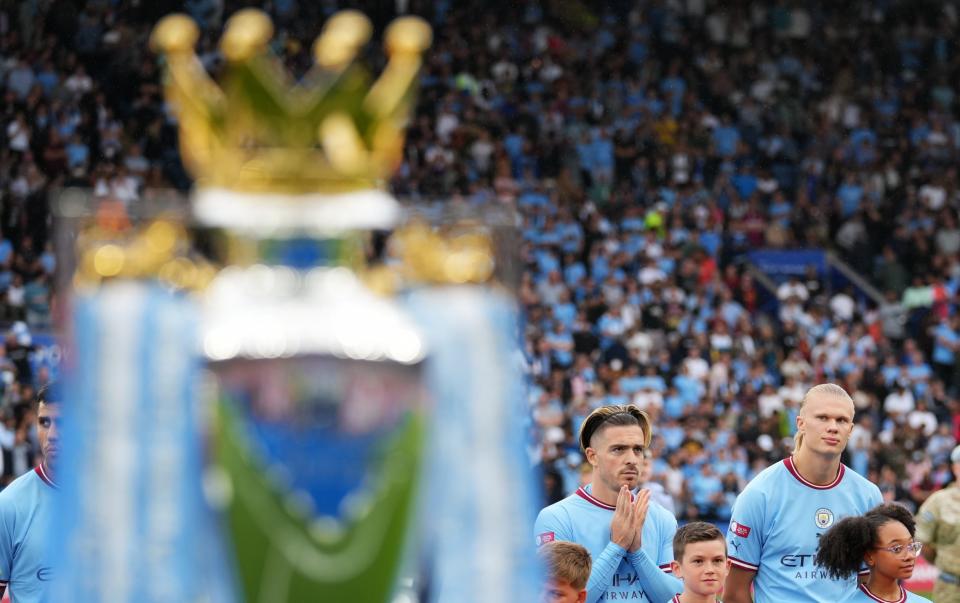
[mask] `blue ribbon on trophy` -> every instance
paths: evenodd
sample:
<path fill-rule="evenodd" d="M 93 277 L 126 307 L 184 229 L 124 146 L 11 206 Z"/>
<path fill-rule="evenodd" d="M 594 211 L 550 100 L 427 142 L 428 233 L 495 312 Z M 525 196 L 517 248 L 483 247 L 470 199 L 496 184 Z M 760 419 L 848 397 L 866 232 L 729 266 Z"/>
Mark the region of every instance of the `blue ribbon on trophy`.
<path fill-rule="evenodd" d="M 540 575 L 530 543 L 538 498 L 525 449 L 521 379 L 516 361 L 517 314 L 515 301 L 502 292 L 477 286 L 429 288 L 411 293 L 407 303 L 426 335 L 431 353 L 427 362 L 427 383 L 434 400 L 434 425 L 428 447 L 422 526 L 431 602 L 537 601 Z"/>
<path fill-rule="evenodd" d="M 392 234 L 391 248 L 399 260 L 396 269 L 411 286 L 404 302 L 424 333 L 430 352 L 426 361 L 426 384 L 432 400 L 434 420 L 428 443 L 421 507 L 422 576 L 428 598 L 423 602 L 537 601 L 542 576 L 529 540 L 540 496 L 526 453 L 525 407 L 519 361 L 517 300 L 503 284 L 511 251 L 496 247 L 494 241 L 507 239 L 502 218 L 488 211 L 483 217 L 432 216 L 433 227 L 418 216 Z M 422 214 L 436 213 L 427 208 L 419 208 Z"/>
<path fill-rule="evenodd" d="M 198 308 L 192 295 L 184 291 L 183 270 L 189 264 L 196 279 L 205 269 L 179 254 L 181 231 L 172 221 L 160 218 L 135 229 L 120 215 L 107 220 L 101 213 L 94 223 L 83 227 L 78 237 L 78 264 L 68 318 L 69 362 L 65 372 L 63 446 L 57 478 L 60 491 L 51 547 L 56 551 L 52 600 L 131 603 L 206 600 L 226 603 L 231 600 L 230 583 L 206 548 L 216 546 L 212 538 L 203 543 L 196 538 L 210 525 L 202 492 L 198 382 L 200 371 Z M 179 284 L 163 278 L 176 272 Z"/>

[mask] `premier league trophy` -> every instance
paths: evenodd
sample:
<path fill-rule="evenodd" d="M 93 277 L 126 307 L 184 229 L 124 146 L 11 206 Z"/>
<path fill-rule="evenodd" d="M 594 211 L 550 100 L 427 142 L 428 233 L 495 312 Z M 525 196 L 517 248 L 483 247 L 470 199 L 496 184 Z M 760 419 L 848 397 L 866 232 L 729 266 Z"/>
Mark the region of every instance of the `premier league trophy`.
<path fill-rule="evenodd" d="M 201 32 L 189 18 L 173 14 L 157 24 L 150 43 L 164 61 L 166 96 L 179 123 L 181 158 L 196 180 L 189 204 L 194 222 L 157 211 L 136 227 L 115 203 L 103 203 L 68 242 L 77 259 L 68 330 L 75 345 L 65 441 L 75 453 L 63 472 L 64 503 L 58 518 L 63 570 L 58 573 L 55 599 L 97 602 L 388 602 L 394 592 L 423 603 L 535 600 L 537 573 L 530 545 L 536 494 L 524 448 L 527 411 L 520 386 L 517 305 L 502 276 L 515 252 L 501 234 L 516 226 L 509 218 L 497 226 L 486 211 L 457 215 L 443 202 L 438 212 L 403 209 L 383 187 L 402 159 L 404 132 L 430 30 L 418 17 L 398 18 L 384 33 L 387 64 L 375 79 L 357 59 L 373 33 L 368 19 L 356 11 L 340 12 L 327 21 L 314 46 L 314 68 L 295 83 L 271 51 L 272 26 L 265 13 L 246 8 L 229 19 L 219 45 L 226 64 L 214 82 L 193 51 Z M 200 260 L 187 233 L 196 226 L 215 262 Z"/>
<path fill-rule="evenodd" d="M 193 51 L 200 32 L 190 19 L 175 14 L 157 24 L 151 41 L 166 63 L 166 92 L 179 120 L 181 156 L 197 180 L 192 202 L 197 222 L 208 229 L 227 264 L 209 284 L 205 297 L 201 347 L 215 376 L 210 387 L 216 406 L 206 493 L 222 511 L 243 599 L 253 602 L 356 601 L 387 602 L 405 555 L 418 487 L 429 416 L 421 374 L 426 348 L 418 326 L 392 297 L 373 293 L 366 263 L 371 231 L 394 228 L 400 215 L 399 204 L 381 188 L 401 161 L 405 125 L 410 113 L 422 55 L 432 40 L 428 25 L 414 16 L 398 19 L 385 31 L 386 67 L 375 81 L 357 59 L 373 32 L 368 19 L 356 11 L 340 12 L 327 21 L 314 47 L 314 69 L 294 84 L 270 49 L 273 28 L 265 13 L 248 8 L 233 15 L 219 44 L 226 63 L 219 83 L 210 79 Z"/>

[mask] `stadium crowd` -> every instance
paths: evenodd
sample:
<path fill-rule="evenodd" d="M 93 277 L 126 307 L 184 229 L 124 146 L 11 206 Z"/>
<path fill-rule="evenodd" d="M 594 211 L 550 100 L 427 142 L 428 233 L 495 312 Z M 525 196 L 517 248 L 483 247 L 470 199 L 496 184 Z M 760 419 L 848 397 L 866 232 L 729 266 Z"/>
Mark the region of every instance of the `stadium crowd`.
<path fill-rule="evenodd" d="M 790 452 L 799 400 L 813 382 L 838 381 L 853 395 L 859 411 L 848 462 L 879 485 L 886 496 L 915 507 L 952 477 L 946 459 L 959 434 L 956 297 L 960 268 L 955 168 L 960 132 L 951 77 L 960 64 L 953 39 L 958 16 L 953 5 L 892 3 L 724 3 L 692 2 L 608 3 L 594 11 L 579 3 L 517 3 L 498 12 L 469 5 L 448 8 L 424 80 L 422 110 L 409 135 L 408 159 L 394 186 L 403 196 L 456 197 L 464 203 L 515 203 L 523 218 L 525 341 L 536 461 L 543 465 L 552 501 L 575 488 L 583 472 L 575 435 L 584 417 L 599 404 L 634 402 L 654 415 L 658 431 L 651 471 L 679 518 L 725 520 L 736 495 L 755 473 Z M 809 272 L 766 293 L 747 268 L 745 252 L 759 248 L 833 248 L 885 293 L 882 303 Z"/>
<path fill-rule="evenodd" d="M 952 85 L 960 68 L 957 7 L 951 3 L 881 0 L 854 3 L 682 0 L 540 3 L 433 0 L 408 4 L 434 23 L 435 41 L 425 66 L 418 110 L 407 137 L 406 158 L 391 186 L 402 199 L 450 198 L 450 203 L 516 205 L 522 218 L 524 266 L 519 295 L 525 314 L 525 366 L 530 380 L 531 456 L 543 468 L 551 502 L 577 487 L 583 463 L 576 444 L 580 422 L 597 405 L 632 402 L 649 411 L 657 428 L 650 477 L 679 518 L 727 520 L 734 497 L 754 474 L 790 452 L 799 399 L 810 384 L 833 380 L 849 390 L 859 408 L 847 462 L 879 485 L 887 498 L 916 506 L 951 478 L 946 458 L 960 435 L 960 317 L 960 230 L 957 161 L 960 150 L 960 102 Z M 245 3 L 213 0 L 174 2 L 24 0 L 0 3 L 0 112 L 7 136 L 0 154 L 0 309 L 10 328 L 0 360 L 5 386 L 0 444 L 8 452 L 32 438 L 22 401 L 50 375 L 29 368 L 30 331 L 49 328 L 53 261 L 47 193 L 54 187 L 77 184 L 134 205 L 146 187 L 190 186 L 177 155 L 175 124 L 162 99 L 157 58 L 146 49 L 150 28 L 165 13 L 184 9 L 203 25 L 198 56 L 213 73 L 222 62 L 216 46 L 223 20 Z M 882 305 L 855 291 L 837 288 L 814 271 L 767 292 L 748 269 L 745 252 L 760 248 L 834 248 L 887 296 Z M 268 6 L 278 28 L 276 48 L 294 74 L 306 71 L 319 25 L 338 3 L 277 0 Z"/>

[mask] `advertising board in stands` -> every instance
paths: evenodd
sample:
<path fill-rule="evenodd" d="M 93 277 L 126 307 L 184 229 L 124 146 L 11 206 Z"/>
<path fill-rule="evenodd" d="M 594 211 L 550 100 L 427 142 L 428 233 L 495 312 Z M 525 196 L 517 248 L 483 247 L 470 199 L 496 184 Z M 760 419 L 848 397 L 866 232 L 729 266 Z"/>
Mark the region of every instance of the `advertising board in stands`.
<path fill-rule="evenodd" d="M 822 250 L 810 249 L 796 249 L 794 250 L 761 250 L 753 251 L 748 254 L 749 261 L 755 265 L 759 270 L 777 282 L 782 282 L 793 276 L 804 276 L 809 266 L 814 266 L 818 275 L 823 276 L 828 269 L 826 254 Z"/>

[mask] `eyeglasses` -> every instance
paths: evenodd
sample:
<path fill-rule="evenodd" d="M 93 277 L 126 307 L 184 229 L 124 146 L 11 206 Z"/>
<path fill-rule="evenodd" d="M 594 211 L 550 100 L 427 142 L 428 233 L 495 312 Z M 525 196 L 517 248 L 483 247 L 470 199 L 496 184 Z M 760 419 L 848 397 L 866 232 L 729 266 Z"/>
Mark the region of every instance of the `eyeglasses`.
<path fill-rule="evenodd" d="M 884 550 L 892 553 L 898 556 L 902 554 L 906 550 L 915 556 L 920 554 L 923 544 L 915 541 L 905 545 L 899 544 L 889 547 L 876 547 L 880 550 Z"/>

